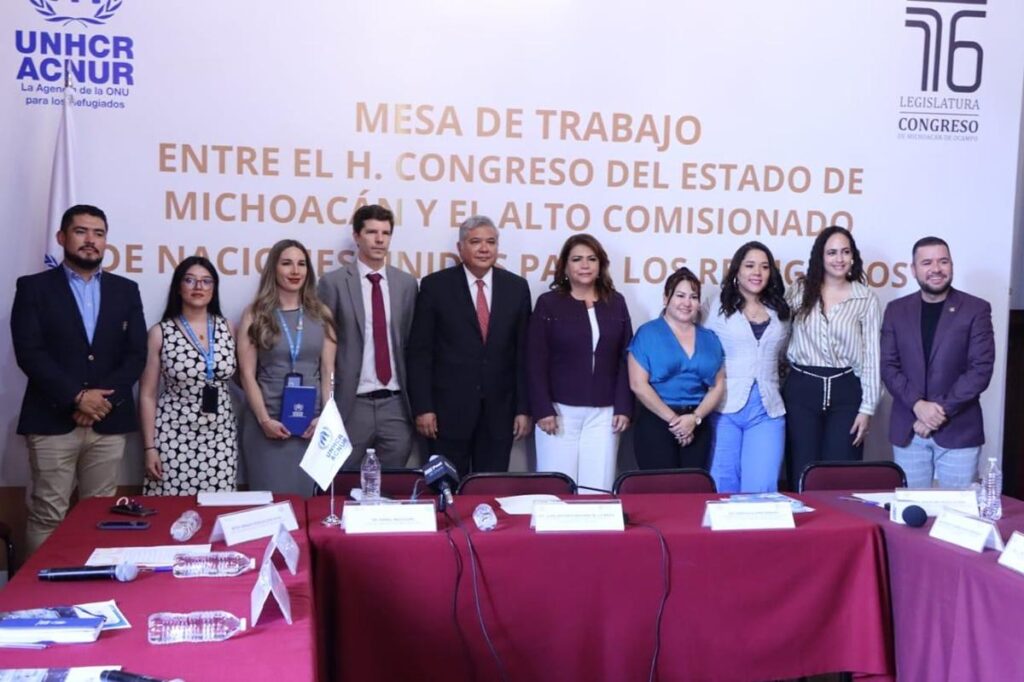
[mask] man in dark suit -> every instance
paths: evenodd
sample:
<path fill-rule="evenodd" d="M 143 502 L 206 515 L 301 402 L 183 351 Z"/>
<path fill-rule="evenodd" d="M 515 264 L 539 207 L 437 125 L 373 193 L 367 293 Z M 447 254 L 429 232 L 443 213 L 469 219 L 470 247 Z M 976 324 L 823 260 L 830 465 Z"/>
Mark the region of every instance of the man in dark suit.
<path fill-rule="evenodd" d="M 27 438 L 32 480 L 32 489 L 27 522 L 28 551 L 34 551 L 58 525 L 66 513 L 77 478 L 79 497 L 114 496 L 127 433 L 138 429 L 132 390 L 144 367 L 146 355 L 146 329 L 138 287 L 134 282 L 101 269 L 106 244 L 107 224 L 105 213 L 94 206 L 76 205 L 65 211 L 57 238 L 65 253 L 62 265 L 37 274 L 19 278 L 11 318 L 12 337 L 17 363 L 28 379 L 17 430 Z"/>
<path fill-rule="evenodd" d="M 930 487 L 935 477 L 942 488 L 966 488 L 976 477 L 978 455 L 984 442 L 983 418 L 979 398 L 992 377 L 995 351 L 990 305 L 986 301 L 952 288 L 953 266 L 948 244 L 938 237 L 924 237 L 914 245 L 912 270 L 921 291 L 893 301 L 886 307 L 881 334 L 881 376 L 893 398 L 889 433 L 896 461 L 905 470 L 910 487 Z"/>
<path fill-rule="evenodd" d="M 408 354 L 409 394 L 418 432 L 431 441 L 431 453 L 449 457 L 463 476 L 470 471 L 507 471 L 512 443 L 524 437 L 530 429 L 525 360 L 527 326 L 531 305 L 530 289 L 524 278 L 494 267 L 498 254 L 498 232 L 490 218 L 475 215 L 461 224 L 457 248 L 462 263 L 424 277 L 417 300 Z"/>
<path fill-rule="evenodd" d="M 336 399 L 353 448 L 353 454 L 345 463 L 345 469 L 359 469 L 367 447 L 373 447 L 383 466 L 393 468 L 406 466 L 413 442 L 413 430 L 407 394 L 405 353 L 413 318 L 417 288 L 414 276 L 386 264 L 394 226 L 394 216 L 390 210 L 378 205 L 367 205 L 356 210 L 352 218 L 353 235 L 357 248 L 356 260 L 324 276 L 319 282 L 319 296 L 333 313 L 338 339 L 335 378 Z"/>

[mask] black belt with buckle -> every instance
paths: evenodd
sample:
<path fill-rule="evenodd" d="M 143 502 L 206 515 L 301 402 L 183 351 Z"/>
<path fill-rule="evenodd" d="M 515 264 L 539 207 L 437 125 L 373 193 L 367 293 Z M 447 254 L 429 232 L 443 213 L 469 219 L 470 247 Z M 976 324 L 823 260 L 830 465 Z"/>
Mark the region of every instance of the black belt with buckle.
<path fill-rule="evenodd" d="M 400 395 L 400 391 L 394 391 L 386 389 L 377 390 L 357 395 L 358 398 L 361 398 L 375 400 L 380 400 Z"/>

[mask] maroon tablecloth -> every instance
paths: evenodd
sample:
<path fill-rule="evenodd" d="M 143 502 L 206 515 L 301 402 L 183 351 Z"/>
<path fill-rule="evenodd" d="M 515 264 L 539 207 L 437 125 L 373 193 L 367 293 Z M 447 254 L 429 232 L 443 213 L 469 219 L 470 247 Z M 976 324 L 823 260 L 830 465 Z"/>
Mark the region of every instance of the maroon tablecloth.
<path fill-rule="evenodd" d="M 198 508 L 195 497 L 144 498 L 145 505 L 157 509 L 148 531 L 99 531 L 95 526 L 97 521 L 133 518 L 109 513 L 113 498 L 90 498 L 79 503 L 60 527 L 17 573 L 13 581 L 0 591 L 0 611 L 100 601 L 114 598 L 133 628 L 103 632 L 96 643 L 52 646 L 45 650 L 0 649 L 0 668 L 59 667 L 94 665 L 122 665 L 127 670 L 162 678 L 182 677 L 189 682 L 208 680 L 311 680 L 316 679 L 314 621 L 308 538 L 305 532 L 306 512 L 302 498 L 290 498 L 301 529 L 292 533 L 301 551 L 299 573 L 293 577 L 278 559 L 278 565 L 290 595 L 294 623 L 289 627 L 271 597 L 257 626 L 225 642 L 151 646 L 147 640 L 147 617 L 152 613 L 164 611 L 226 610 L 249 621 L 250 593 L 256 579 L 255 571 L 233 578 L 176 579 L 169 573 L 143 573 L 133 582 L 42 582 L 35 577 L 39 568 L 83 565 L 95 547 L 175 545 L 168 532 L 172 522 L 187 508 L 197 508 L 203 520 L 203 526 L 191 543 L 206 543 L 217 515 L 237 508 Z M 263 538 L 229 548 L 261 560 L 268 540 Z M 212 546 L 215 551 L 228 549 L 220 541 Z"/>
<path fill-rule="evenodd" d="M 876 524 L 828 507 L 798 517 L 796 530 L 715 532 L 700 527 L 705 495 L 640 495 L 623 497 L 630 523 L 658 527 L 667 542 L 671 590 L 663 616 L 657 680 L 766 680 L 845 670 L 888 677 L 893 669 L 888 598 L 881 530 Z M 468 515 L 484 497 L 460 497 L 457 506 L 466 520 L 477 551 L 482 613 L 510 680 L 647 681 L 655 642 L 655 625 L 663 587 L 662 554 L 657 534 L 650 528 L 633 524 L 623 533 L 536 534 L 528 528 L 528 517 L 510 517 L 498 510 L 499 528 L 489 533 L 477 531 Z M 324 662 L 335 680 L 497 680 L 498 672 L 481 633 L 474 604 L 470 558 L 462 531 L 444 532 L 428 535 L 352 536 L 317 524 L 326 512 L 326 498 L 308 501 Z M 453 601 L 459 563 L 463 570 L 453 617 Z"/>
<path fill-rule="evenodd" d="M 997 564 L 999 552 L 988 550 L 979 554 L 927 536 L 934 519 L 921 528 L 913 528 L 889 522 L 887 511 L 856 502 L 839 500 L 840 493 L 807 493 L 805 497 L 815 503 L 853 513 L 882 525 L 887 549 L 892 596 L 897 675 L 900 682 L 983 681 L 1024 680 L 1024 642 L 1019 629 L 1024 609 L 1024 576 Z M 1015 529 L 1024 531 L 1024 501 L 1003 497 L 1004 516 L 998 525 L 1005 541 Z"/>

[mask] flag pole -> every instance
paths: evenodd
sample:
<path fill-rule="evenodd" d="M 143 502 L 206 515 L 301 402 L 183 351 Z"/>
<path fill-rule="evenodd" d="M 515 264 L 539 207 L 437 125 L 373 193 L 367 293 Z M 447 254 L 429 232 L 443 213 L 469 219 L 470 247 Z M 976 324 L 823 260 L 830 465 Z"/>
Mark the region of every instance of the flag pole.
<path fill-rule="evenodd" d="M 342 520 L 335 512 L 335 485 L 334 478 L 332 478 L 329 491 L 330 500 L 329 501 L 329 514 L 321 521 L 322 525 L 330 527 L 340 527 L 342 524 Z M 330 391 L 328 400 L 334 401 L 334 371 L 331 372 Z"/>

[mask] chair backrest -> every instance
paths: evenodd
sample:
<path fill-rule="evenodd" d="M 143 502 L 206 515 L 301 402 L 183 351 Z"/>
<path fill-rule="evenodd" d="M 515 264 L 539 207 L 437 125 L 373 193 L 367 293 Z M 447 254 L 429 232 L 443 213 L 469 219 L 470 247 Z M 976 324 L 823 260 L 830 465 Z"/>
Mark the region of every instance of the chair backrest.
<path fill-rule="evenodd" d="M 411 498 L 417 480 L 423 480 L 422 470 L 414 469 L 395 468 L 397 469 L 384 468 L 381 474 L 381 495 L 390 498 Z M 341 470 L 334 477 L 336 495 L 347 497 L 351 489 L 361 487 L 361 472 L 357 470 Z M 425 493 L 425 487 L 422 482 L 418 492 Z"/>
<path fill-rule="evenodd" d="M 576 493 L 576 486 L 572 479 L 564 473 L 551 472 L 509 473 L 500 472 L 496 473 L 474 473 L 463 478 L 458 489 L 458 494 L 475 494 L 497 496 L 528 494 L 541 494 L 570 495 Z"/>
<path fill-rule="evenodd" d="M 801 474 L 798 486 L 798 492 L 821 490 L 892 490 L 899 487 L 906 487 L 907 480 L 905 473 L 897 463 L 888 461 L 874 461 L 870 462 L 819 462 L 808 465 Z"/>
<path fill-rule="evenodd" d="M 614 484 L 613 491 L 617 494 L 676 493 L 716 493 L 716 487 L 714 481 L 707 471 L 697 468 L 671 469 L 625 471 L 619 475 Z"/>

